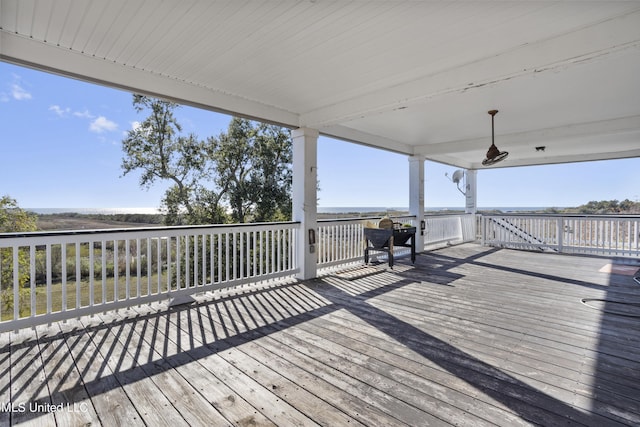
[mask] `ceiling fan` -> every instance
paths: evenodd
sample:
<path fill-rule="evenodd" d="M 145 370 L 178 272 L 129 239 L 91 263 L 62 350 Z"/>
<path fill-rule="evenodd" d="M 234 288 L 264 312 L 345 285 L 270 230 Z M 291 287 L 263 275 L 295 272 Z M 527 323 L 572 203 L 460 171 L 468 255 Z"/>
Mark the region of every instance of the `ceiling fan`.
<path fill-rule="evenodd" d="M 486 157 L 482 162 L 482 166 L 489 166 L 499 162 L 503 160 L 507 157 L 509 153 L 505 151 L 500 151 L 496 146 L 494 142 L 494 117 L 498 112 L 498 110 L 491 110 L 487 112 L 492 116 L 491 120 L 492 126 L 492 143 L 487 152 Z"/>

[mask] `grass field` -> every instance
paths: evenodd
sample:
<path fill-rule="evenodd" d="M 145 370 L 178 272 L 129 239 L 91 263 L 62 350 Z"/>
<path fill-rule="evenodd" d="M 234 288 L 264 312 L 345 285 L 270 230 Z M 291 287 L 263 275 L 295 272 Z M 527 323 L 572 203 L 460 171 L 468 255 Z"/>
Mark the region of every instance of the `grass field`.
<path fill-rule="evenodd" d="M 66 282 L 66 309 L 71 310 L 77 307 L 79 293 L 80 307 L 90 306 L 90 283 L 86 280 L 82 280 L 78 283 L 74 280 Z M 150 279 L 146 276 L 141 276 L 138 287 L 138 280 L 137 276 L 130 277 L 130 297 L 143 296 L 158 293 L 158 274 L 153 274 Z M 62 310 L 63 294 L 63 283 L 51 283 L 51 312 L 56 312 Z M 36 286 L 35 291 L 36 314 L 43 314 L 47 312 L 47 286 Z M 19 298 L 20 310 L 20 317 L 28 317 L 31 313 L 31 289 L 27 287 L 21 290 Z M 13 294 L 11 288 L 3 298 L 1 318 L 2 321 L 13 319 Z M 116 293 L 116 285 L 113 277 L 108 277 L 104 283 L 104 301 L 112 302 Z M 93 297 L 93 305 L 103 304 L 103 280 L 97 278 L 94 282 Z M 120 277 L 118 281 L 118 300 L 123 300 L 127 298 L 126 289 L 126 278 Z M 167 290 L 167 284 L 166 273 L 160 279 L 160 290 L 163 292 Z M 149 292 L 149 283 L 150 282 L 151 292 Z M 9 304 L 5 304 L 8 299 Z"/>
<path fill-rule="evenodd" d="M 128 228 L 137 227 L 156 227 L 164 225 L 150 221 L 157 216 L 149 215 L 149 222 L 128 222 L 117 219 L 118 217 L 110 215 L 103 215 L 99 217 L 95 216 L 72 214 L 49 214 L 45 215 L 38 215 L 37 222 L 38 229 L 42 231 L 51 231 L 95 229 Z"/>

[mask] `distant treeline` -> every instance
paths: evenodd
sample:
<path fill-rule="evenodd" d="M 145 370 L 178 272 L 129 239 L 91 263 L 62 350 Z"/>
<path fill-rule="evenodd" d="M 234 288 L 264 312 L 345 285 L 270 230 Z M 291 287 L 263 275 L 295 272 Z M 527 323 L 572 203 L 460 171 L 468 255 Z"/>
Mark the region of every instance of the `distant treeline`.
<path fill-rule="evenodd" d="M 640 202 L 627 199 L 621 201 L 613 200 L 592 201 L 574 208 L 562 208 L 564 209 L 552 208 L 546 209 L 544 213 L 569 213 L 592 214 L 640 214 Z"/>

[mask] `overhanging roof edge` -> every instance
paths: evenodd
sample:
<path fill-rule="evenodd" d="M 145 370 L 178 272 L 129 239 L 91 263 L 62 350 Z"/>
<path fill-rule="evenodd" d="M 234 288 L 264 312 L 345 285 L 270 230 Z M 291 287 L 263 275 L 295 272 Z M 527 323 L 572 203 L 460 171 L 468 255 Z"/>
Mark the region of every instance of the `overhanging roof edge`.
<path fill-rule="evenodd" d="M 76 51 L 59 47 L 11 33 L 0 29 L 0 60 L 11 63 L 79 80 L 140 94 L 156 97 L 207 110 L 261 121 L 291 128 L 299 127 L 299 115 L 295 113 L 223 92 L 181 81 L 147 71 L 89 56 Z"/>

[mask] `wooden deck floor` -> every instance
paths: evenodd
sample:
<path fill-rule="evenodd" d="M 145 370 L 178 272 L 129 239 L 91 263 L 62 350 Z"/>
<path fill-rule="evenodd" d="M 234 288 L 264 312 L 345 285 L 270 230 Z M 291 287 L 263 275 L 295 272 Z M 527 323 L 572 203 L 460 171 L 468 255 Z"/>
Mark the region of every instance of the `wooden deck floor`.
<path fill-rule="evenodd" d="M 640 288 L 630 276 L 599 272 L 608 259 L 494 249 L 468 244 L 420 255 L 415 266 L 402 259 L 391 272 L 384 265 L 348 271 L 303 283 L 283 282 L 201 296 L 197 304 L 168 309 L 161 305 L 148 306 L 0 336 L 0 425 L 72 426 L 79 425 L 221 426 L 226 425 L 326 425 L 331 426 L 514 425 L 640 425 L 640 316 L 640 307 L 623 303 L 640 302 Z M 594 308 L 581 303 L 582 298 L 610 300 L 589 302 Z"/>

